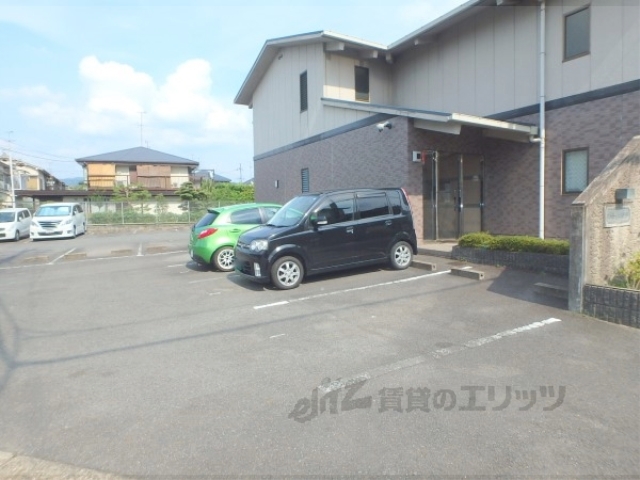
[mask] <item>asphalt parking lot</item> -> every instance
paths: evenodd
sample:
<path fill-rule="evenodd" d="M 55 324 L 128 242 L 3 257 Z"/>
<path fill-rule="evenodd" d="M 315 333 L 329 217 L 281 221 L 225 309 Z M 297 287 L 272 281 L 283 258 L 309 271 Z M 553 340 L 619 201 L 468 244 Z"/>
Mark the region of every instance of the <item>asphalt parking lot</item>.
<path fill-rule="evenodd" d="M 46 468 L 67 468 L 77 472 L 128 477 L 300 476 L 445 476 L 638 477 L 640 473 L 640 331 L 570 313 L 561 300 L 537 295 L 532 287 L 540 275 L 486 266 L 482 282 L 448 274 L 455 261 L 433 257 L 437 270 L 369 268 L 309 279 L 293 291 L 280 291 L 192 264 L 187 253 L 187 229 L 159 232 L 132 231 L 122 234 L 90 234 L 73 239 L 0 244 L 0 479 L 24 474 L 47 479 Z M 31 471 L 11 458 L 33 459 Z"/>

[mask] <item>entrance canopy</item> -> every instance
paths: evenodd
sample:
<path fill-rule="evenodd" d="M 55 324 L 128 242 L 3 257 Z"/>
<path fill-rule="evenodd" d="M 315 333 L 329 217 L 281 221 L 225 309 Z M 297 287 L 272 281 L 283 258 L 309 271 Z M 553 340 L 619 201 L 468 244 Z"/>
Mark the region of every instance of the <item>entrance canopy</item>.
<path fill-rule="evenodd" d="M 528 143 L 538 134 L 538 126 L 492 119 L 484 117 L 460 113 L 447 113 L 388 106 L 326 98 L 322 98 L 323 105 L 331 107 L 385 114 L 393 116 L 401 116 L 414 119 L 414 126 L 417 128 L 458 135 L 463 125 L 481 128 L 484 136 Z"/>

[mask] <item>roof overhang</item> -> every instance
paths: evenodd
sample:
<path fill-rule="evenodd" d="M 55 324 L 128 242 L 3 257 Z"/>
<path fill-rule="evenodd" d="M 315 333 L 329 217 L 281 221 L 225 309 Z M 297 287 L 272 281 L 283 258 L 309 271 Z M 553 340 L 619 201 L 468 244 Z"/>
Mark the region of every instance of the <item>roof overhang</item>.
<path fill-rule="evenodd" d="M 392 116 L 400 116 L 413 119 L 414 127 L 444 133 L 459 134 L 463 125 L 482 129 L 484 136 L 522 142 L 530 142 L 538 133 L 538 126 L 500 120 L 460 113 L 446 113 L 380 105 L 326 98 L 322 98 L 323 106 L 361 111 L 377 114 L 386 114 Z"/>

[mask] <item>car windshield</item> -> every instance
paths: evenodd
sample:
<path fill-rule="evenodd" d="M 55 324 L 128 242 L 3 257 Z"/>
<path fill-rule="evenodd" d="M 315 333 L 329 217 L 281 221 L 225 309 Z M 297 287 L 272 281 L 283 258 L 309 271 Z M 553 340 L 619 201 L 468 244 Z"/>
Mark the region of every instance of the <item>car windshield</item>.
<path fill-rule="evenodd" d="M 282 207 L 271 219 L 268 224 L 268 225 L 280 227 L 286 227 L 296 225 L 301 219 L 310 206 L 317 200 L 318 196 L 316 195 L 302 195 L 294 198 Z"/>
<path fill-rule="evenodd" d="M 69 215 L 70 211 L 70 206 L 43 206 L 39 208 L 35 216 L 60 216 Z"/>
<path fill-rule="evenodd" d="M 15 221 L 15 212 L 0 212 L 0 223 L 11 222 Z"/>

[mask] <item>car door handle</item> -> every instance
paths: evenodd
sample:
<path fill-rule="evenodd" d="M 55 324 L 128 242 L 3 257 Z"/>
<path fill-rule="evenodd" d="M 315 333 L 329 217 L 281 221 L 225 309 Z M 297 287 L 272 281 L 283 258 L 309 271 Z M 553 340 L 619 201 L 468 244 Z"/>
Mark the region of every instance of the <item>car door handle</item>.
<path fill-rule="evenodd" d="M 347 227 L 346 230 L 347 233 L 349 233 L 353 234 L 354 230 L 353 231 L 353 227 Z"/>
<path fill-rule="evenodd" d="M 393 220 L 386 220 L 385 223 L 386 226 L 391 226 L 393 222 L 391 221 Z"/>

